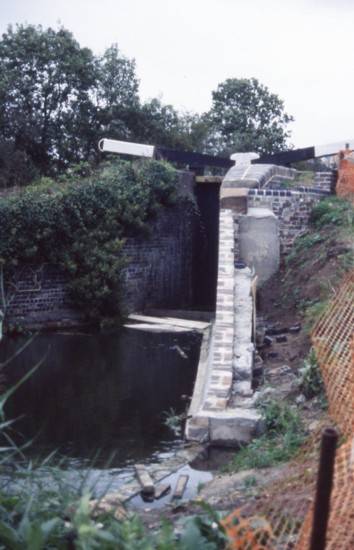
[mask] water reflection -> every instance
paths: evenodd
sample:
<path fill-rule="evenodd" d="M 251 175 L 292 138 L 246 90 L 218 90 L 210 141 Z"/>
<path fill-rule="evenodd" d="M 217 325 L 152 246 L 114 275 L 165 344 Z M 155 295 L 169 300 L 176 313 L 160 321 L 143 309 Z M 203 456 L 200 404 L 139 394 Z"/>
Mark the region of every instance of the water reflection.
<path fill-rule="evenodd" d="M 180 397 L 185 394 L 191 395 L 199 355 L 200 335 L 193 333 L 161 334 L 122 329 L 118 334 L 50 334 L 38 335 L 30 345 L 6 367 L 6 382 L 9 387 L 47 354 L 45 361 L 29 380 L 15 392 L 9 401 L 6 411 L 8 419 L 25 415 L 17 425 L 23 440 L 37 436 L 31 448 L 34 454 L 45 454 L 54 449 L 70 457 L 79 465 L 87 464 L 99 449 L 100 455 L 95 464 L 101 466 L 106 464 L 109 456 L 114 453 L 110 466 L 121 467 L 135 461 L 147 459 L 157 452 L 169 450 L 175 442 L 173 435 L 163 424 L 162 413 L 172 407 L 181 413 L 187 403 Z M 0 351 L 0 360 L 4 360 L 23 344 L 24 339 L 6 339 Z M 180 353 L 179 347 L 187 357 Z"/>

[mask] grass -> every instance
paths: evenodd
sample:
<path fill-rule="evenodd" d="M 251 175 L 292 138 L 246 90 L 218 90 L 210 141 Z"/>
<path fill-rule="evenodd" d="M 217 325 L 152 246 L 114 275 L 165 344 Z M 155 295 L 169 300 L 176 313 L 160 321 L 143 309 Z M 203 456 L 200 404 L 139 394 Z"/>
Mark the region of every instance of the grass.
<path fill-rule="evenodd" d="M 242 448 L 236 453 L 232 460 L 225 468 L 227 472 L 235 472 L 247 469 L 254 468 L 258 469 L 271 467 L 291 459 L 297 451 L 304 440 L 305 434 L 300 418 L 296 410 L 286 403 L 273 400 L 269 401 L 261 405 L 265 426 L 265 433 L 260 437 L 252 441 L 249 445 Z"/>
<path fill-rule="evenodd" d="M 353 230 L 354 226 L 354 211 L 353 207 L 349 201 L 336 197 L 330 197 L 319 202 L 313 209 L 310 218 L 310 222 L 315 228 L 319 229 L 329 225 L 341 226 Z"/>
<path fill-rule="evenodd" d="M 313 209 L 310 218 L 310 222 L 307 232 L 296 239 L 291 252 L 286 258 L 284 275 L 282 281 L 282 293 L 284 305 L 298 311 L 304 317 L 307 330 L 310 331 L 314 323 L 324 310 L 343 277 L 347 272 L 354 268 L 354 209 L 350 202 L 336 197 L 330 197 L 320 201 Z"/>

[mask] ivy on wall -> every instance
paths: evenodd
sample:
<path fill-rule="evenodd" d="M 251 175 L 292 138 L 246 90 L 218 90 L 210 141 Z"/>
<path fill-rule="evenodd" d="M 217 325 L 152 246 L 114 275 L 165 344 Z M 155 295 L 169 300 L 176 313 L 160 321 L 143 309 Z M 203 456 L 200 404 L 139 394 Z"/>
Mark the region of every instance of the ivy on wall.
<path fill-rule="evenodd" d="M 125 239 L 148 231 L 148 222 L 161 207 L 172 205 L 176 200 L 176 188 L 177 172 L 168 163 L 153 161 L 139 161 L 135 163 L 121 161 L 108 163 L 93 171 L 86 165 L 80 164 L 58 181 L 43 178 L 17 195 L 0 199 L 0 258 L 9 272 L 18 265 L 48 263 L 57 265 L 70 276 L 69 290 L 76 306 L 82 309 L 90 319 L 117 318 L 120 313 L 121 272 L 127 261 L 121 253 Z"/>

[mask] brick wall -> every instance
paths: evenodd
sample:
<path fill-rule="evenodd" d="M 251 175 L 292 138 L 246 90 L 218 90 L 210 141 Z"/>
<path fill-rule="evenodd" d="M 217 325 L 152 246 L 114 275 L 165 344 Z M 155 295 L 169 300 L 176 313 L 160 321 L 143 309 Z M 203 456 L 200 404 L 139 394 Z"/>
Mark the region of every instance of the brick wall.
<path fill-rule="evenodd" d="M 252 189 L 248 190 L 247 204 L 248 208 L 255 207 L 266 207 L 273 211 L 280 221 L 280 238 L 281 254 L 285 256 L 291 249 L 295 239 L 307 230 L 310 213 L 314 205 L 329 194 L 328 191 L 306 187 L 301 187 L 300 190 Z M 238 232 L 239 218 L 240 214 L 234 215 L 235 232 L 235 257 L 239 258 Z"/>
<path fill-rule="evenodd" d="M 67 280 L 67 276 L 63 273 L 55 266 L 45 264 L 38 266 L 27 266 L 19 267 L 6 282 L 5 286 L 7 299 L 9 303 L 6 313 L 6 319 L 7 323 L 35 324 L 44 322 L 50 324 L 57 321 L 74 322 L 80 320 L 81 316 L 73 307 L 66 288 Z"/>
<path fill-rule="evenodd" d="M 137 238 L 128 239 L 122 253 L 128 258 L 129 264 L 123 271 L 123 287 L 122 300 L 126 312 L 138 311 L 148 307 L 185 307 L 191 304 L 192 293 L 193 252 L 195 228 L 198 220 L 191 199 L 193 192 L 194 179 L 191 173 L 181 171 L 178 185 L 180 200 L 176 206 L 161 209 L 155 220 L 151 221 L 148 234 Z M 67 291 L 67 277 L 55 266 L 43 265 L 22 267 L 18 268 L 6 283 L 6 291 L 10 301 L 6 316 L 7 322 L 31 325 L 48 325 L 60 323 L 66 324 L 82 322 L 82 315 L 73 306 Z"/>
<path fill-rule="evenodd" d="M 193 209 L 190 203 L 183 203 L 175 207 L 163 210 L 150 229 L 150 236 L 139 239 L 129 239 L 124 248 L 124 255 L 129 259 L 129 266 L 123 270 L 124 288 L 123 302 L 128 311 L 140 311 L 148 307 L 159 307 L 182 308 L 190 305 L 192 298 L 192 282 L 194 234 L 195 218 Z"/>

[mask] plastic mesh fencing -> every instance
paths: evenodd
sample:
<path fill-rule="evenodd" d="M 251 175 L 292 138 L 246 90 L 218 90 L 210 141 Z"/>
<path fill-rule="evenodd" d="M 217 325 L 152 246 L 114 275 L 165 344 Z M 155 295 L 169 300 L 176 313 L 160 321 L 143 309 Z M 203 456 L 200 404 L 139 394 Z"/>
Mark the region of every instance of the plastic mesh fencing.
<path fill-rule="evenodd" d="M 354 399 L 354 270 L 345 279 L 339 291 L 329 307 L 314 328 L 312 339 L 326 388 L 329 406 L 329 413 L 347 441 L 337 450 L 326 543 L 326 549 L 331 550 L 337 549 L 350 550 L 354 548 Z M 311 532 L 313 511 L 311 507 L 303 526 L 297 548 L 301 549 L 308 549 Z"/>
<path fill-rule="evenodd" d="M 329 413 L 345 436 L 354 435 L 354 372 L 351 347 L 354 330 L 354 270 L 345 279 L 336 296 L 317 323 L 312 334 L 312 340 L 325 385 L 329 406 Z"/>
<path fill-rule="evenodd" d="M 343 282 L 331 303 L 317 323 L 312 334 L 312 341 L 323 377 L 329 404 L 329 418 L 324 420 L 290 464 L 285 467 L 283 477 L 265 490 L 262 494 L 228 516 L 223 523 L 229 538 L 229 550 L 309 550 L 313 516 L 313 507 L 322 429 L 334 423 L 339 429 L 346 441 L 337 451 L 327 536 L 326 550 L 352 550 L 354 546 L 354 271 L 352 271 Z"/>
<path fill-rule="evenodd" d="M 340 158 L 338 174 L 338 179 L 336 187 L 336 194 L 340 197 L 345 198 L 349 200 L 354 203 L 354 157 L 352 151 L 342 151 L 340 154 Z"/>
<path fill-rule="evenodd" d="M 236 510 L 225 519 L 223 524 L 230 539 L 228 550 L 289 550 L 295 547 L 304 522 L 310 508 L 314 494 L 322 426 L 318 426 L 316 433 L 312 435 L 290 465 L 286 465 L 284 472 L 280 479 L 267 488 L 261 495 L 249 500 L 245 506 Z M 329 422 L 327 421 L 322 424 L 328 426 Z"/>

